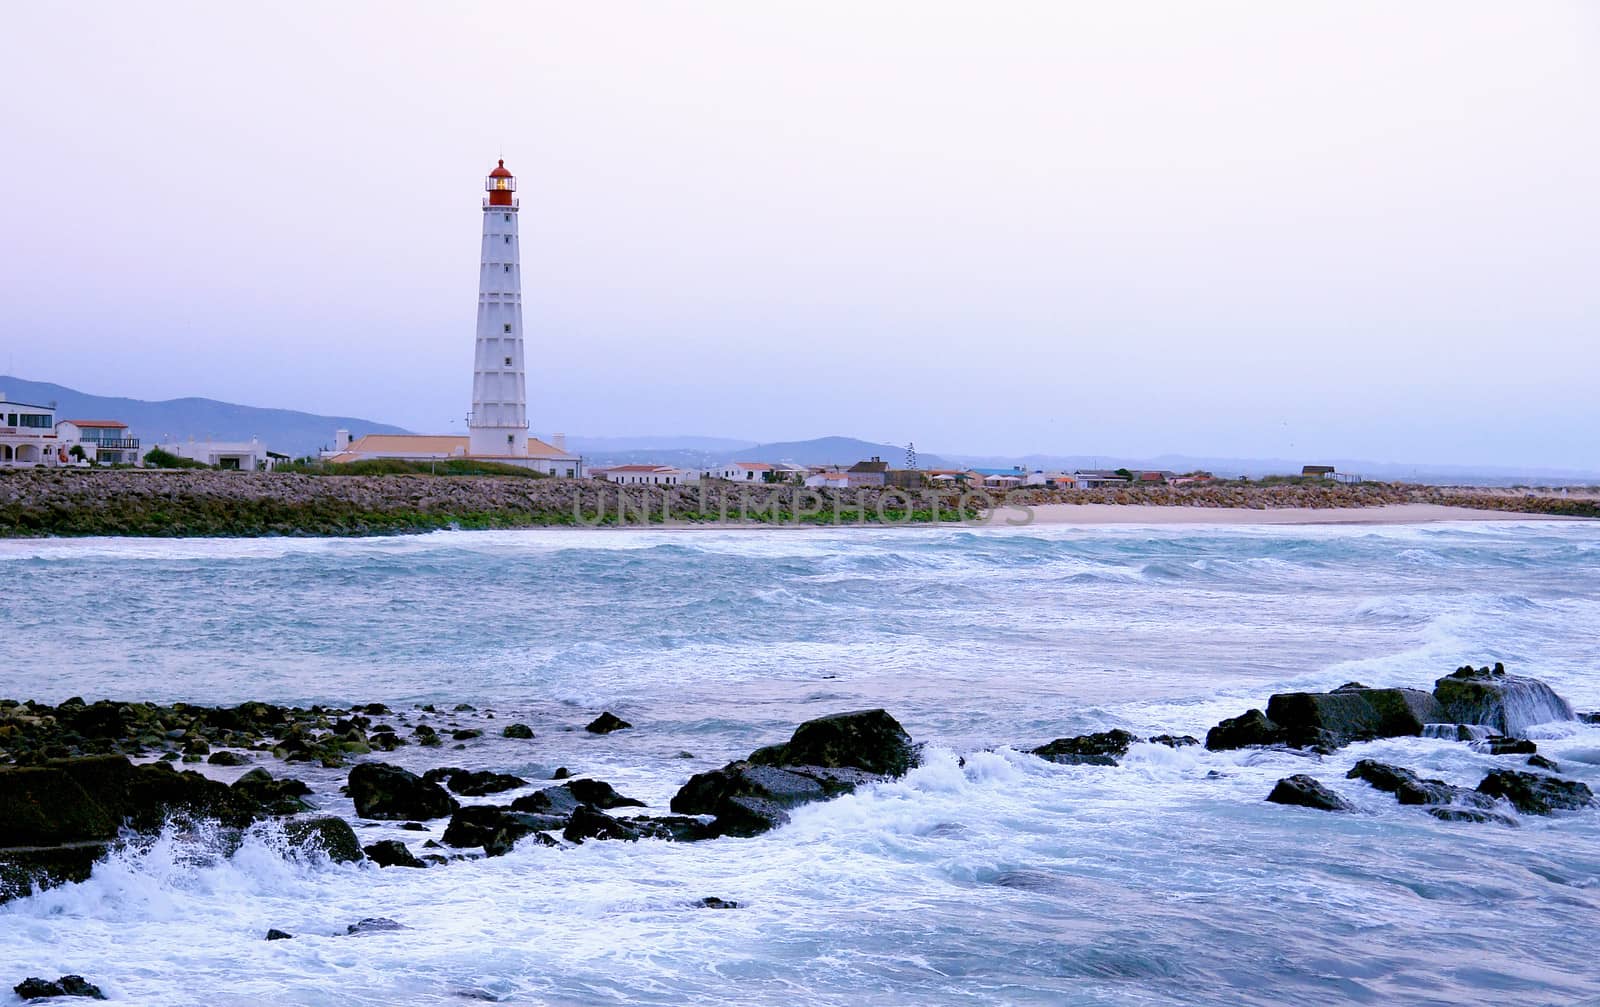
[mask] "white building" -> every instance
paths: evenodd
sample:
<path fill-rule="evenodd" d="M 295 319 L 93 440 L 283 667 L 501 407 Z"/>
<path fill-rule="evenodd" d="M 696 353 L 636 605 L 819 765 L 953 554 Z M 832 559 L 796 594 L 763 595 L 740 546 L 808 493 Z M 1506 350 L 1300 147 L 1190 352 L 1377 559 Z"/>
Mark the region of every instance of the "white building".
<path fill-rule="evenodd" d="M 825 471 L 812 474 L 805 478 L 804 485 L 809 488 L 843 489 L 850 487 L 850 477 L 848 473 L 837 471 Z"/>
<path fill-rule="evenodd" d="M 719 469 L 709 470 L 706 474 L 712 477 L 737 482 L 763 482 L 767 475 L 775 470 L 772 464 L 757 462 L 733 462 Z"/>
<path fill-rule="evenodd" d="M 8 401 L 0 394 L 0 466 L 11 468 L 64 465 L 69 463 L 69 455 L 56 436 L 54 407 Z"/>
<path fill-rule="evenodd" d="M 103 465 L 131 465 L 139 463 L 141 456 L 139 439 L 130 436 L 128 425 L 119 421 L 75 419 L 58 421 L 55 431 L 62 448 L 72 457 L 74 445 L 79 447 L 85 461 Z"/>
<path fill-rule="evenodd" d="M 622 465 L 608 468 L 596 469 L 589 472 L 593 477 L 624 485 L 650 485 L 673 486 L 698 480 L 698 472 L 667 466 L 641 465 Z"/>
<path fill-rule="evenodd" d="M 269 471 L 280 461 L 287 461 L 289 456 L 271 451 L 256 437 L 247 442 L 224 442 L 211 440 L 199 441 L 191 438 L 187 441 L 165 443 L 155 446 L 176 456 L 225 470 L 256 471 Z"/>
<path fill-rule="evenodd" d="M 1024 485 L 1067 489 L 1075 488 L 1077 484 L 1075 476 L 1069 473 L 1057 471 L 1046 472 L 1041 470 L 1035 470 L 1027 474 L 1023 481 Z"/>

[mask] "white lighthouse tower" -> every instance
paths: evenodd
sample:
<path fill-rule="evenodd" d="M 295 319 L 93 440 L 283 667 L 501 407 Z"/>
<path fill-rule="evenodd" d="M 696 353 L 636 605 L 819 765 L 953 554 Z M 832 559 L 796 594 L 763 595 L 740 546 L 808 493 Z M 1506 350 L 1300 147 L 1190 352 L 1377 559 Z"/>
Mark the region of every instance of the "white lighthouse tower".
<path fill-rule="evenodd" d="M 487 198 L 483 202 L 483 222 L 472 406 L 468 419 L 470 455 L 527 457 L 529 449 L 517 217 L 519 208 L 515 195 L 515 179 L 502 160 L 486 179 Z"/>

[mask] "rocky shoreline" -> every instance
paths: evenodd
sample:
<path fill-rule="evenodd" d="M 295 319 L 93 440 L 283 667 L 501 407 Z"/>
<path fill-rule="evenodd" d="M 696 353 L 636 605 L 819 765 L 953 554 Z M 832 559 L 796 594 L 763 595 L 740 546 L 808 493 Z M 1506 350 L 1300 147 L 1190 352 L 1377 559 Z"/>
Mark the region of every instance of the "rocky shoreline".
<path fill-rule="evenodd" d="M 1531 514 L 1600 518 L 1600 501 L 1590 497 L 1376 483 L 1221 484 L 1080 491 L 1024 489 L 986 495 L 950 489 L 915 491 L 908 495 L 892 489 L 808 490 L 785 486 L 743 485 L 715 481 L 675 488 L 629 487 L 582 479 L 406 475 L 359 476 L 205 471 L 52 469 L 0 471 L 0 538 L 104 535 L 174 537 L 201 536 L 356 536 L 422 532 L 448 528 L 512 528 L 558 526 L 647 526 L 665 523 L 867 525 L 950 522 L 970 518 L 991 505 L 1029 506 L 1054 503 L 1129 504 L 1200 508 L 1319 509 L 1428 504 Z"/>

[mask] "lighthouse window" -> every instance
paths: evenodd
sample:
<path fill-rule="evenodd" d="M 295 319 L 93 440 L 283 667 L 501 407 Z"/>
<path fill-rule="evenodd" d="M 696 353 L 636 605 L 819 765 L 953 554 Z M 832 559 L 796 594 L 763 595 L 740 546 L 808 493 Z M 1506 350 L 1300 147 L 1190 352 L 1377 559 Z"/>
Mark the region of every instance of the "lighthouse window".
<path fill-rule="evenodd" d="M 511 243 L 511 235 L 504 235 L 504 242 L 507 244 Z"/>
<path fill-rule="evenodd" d="M 509 367 L 513 366 L 513 358 L 509 356 L 504 358 L 504 366 Z"/>
<path fill-rule="evenodd" d="M 511 273 L 511 267 L 509 263 L 504 266 L 504 273 Z"/>
<path fill-rule="evenodd" d="M 512 330 L 512 325 L 509 323 L 505 323 L 502 330 L 506 333 L 510 333 Z"/>
<path fill-rule="evenodd" d="M 504 214 L 504 220 L 509 223 L 512 219 L 510 213 Z"/>

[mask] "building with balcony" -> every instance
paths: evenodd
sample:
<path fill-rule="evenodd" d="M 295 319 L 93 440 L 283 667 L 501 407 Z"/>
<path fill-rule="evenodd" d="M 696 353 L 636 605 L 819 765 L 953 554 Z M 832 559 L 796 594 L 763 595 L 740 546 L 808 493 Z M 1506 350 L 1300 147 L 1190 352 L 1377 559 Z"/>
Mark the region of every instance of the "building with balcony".
<path fill-rule="evenodd" d="M 73 445 L 82 447 L 85 460 L 102 465 L 137 464 L 141 456 L 139 439 L 130 436 L 128 425 L 119 421 L 103 420 L 74 419 L 57 422 L 56 431 L 60 444 L 71 457 Z"/>
<path fill-rule="evenodd" d="M 0 394 L 0 467 L 25 468 L 66 464 L 69 456 L 62 448 L 55 431 L 54 407 L 10 401 Z"/>

